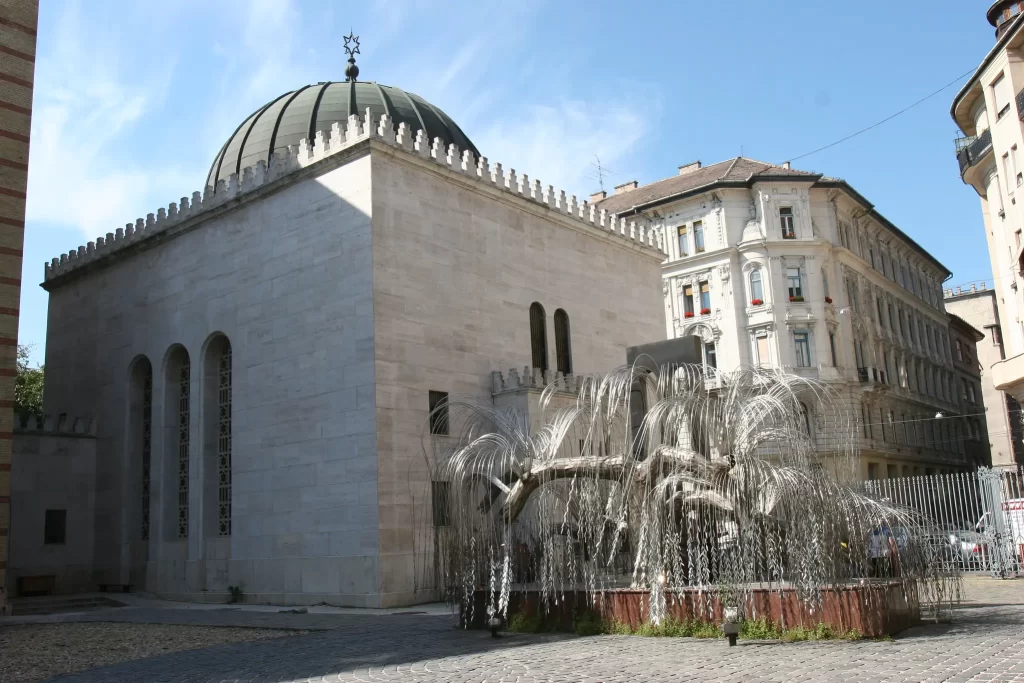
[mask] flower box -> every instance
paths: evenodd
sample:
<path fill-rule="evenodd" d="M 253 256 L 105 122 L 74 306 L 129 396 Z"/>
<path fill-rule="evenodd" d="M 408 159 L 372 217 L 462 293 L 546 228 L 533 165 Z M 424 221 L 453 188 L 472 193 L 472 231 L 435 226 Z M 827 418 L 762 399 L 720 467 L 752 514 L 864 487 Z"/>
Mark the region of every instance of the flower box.
<path fill-rule="evenodd" d="M 755 306 L 759 306 L 764 304 L 763 300 L 758 298 L 756 298 L 751 300 L 751 305 Z"/>
<path fill-rule="evenodd" d="M 700 312 L 702 316 L 703 315 L 707 315 L 711 313 L 711 309 L 709 308 L 702 308 Z"/>
<path fill-rule="evenodd" d="M 802 302 L 804 301 L 804 297 L 802 296 L 790 296 L 789 299 L 790 302 Z"/>
<path fill-rule="evenodd" d="M 684 313 L 684 317 L 687 318 L 691 318 L 695 316 L 694 312 L 690 311 L 688 311 Z"/>
<path fill-rule="evenodd" d="M 824 299 L 825 303 L 830 304 L 834 303 L 833 302 L 832 298 L 828 296 L 825 296 Z"/>

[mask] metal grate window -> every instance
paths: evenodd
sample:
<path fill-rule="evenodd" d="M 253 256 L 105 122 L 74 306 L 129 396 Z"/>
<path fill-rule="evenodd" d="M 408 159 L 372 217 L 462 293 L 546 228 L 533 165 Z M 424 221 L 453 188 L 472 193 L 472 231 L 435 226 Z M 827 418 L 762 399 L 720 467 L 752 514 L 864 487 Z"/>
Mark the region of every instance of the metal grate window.
<path fill-rule="evenodd" d="M 232 365 L 231 348 L 227 345 L 221 356 L 219 366 L 218 415 L 218 516 L 219 522 L 218 533 L 222 536 L 231 536 L 231 508 L 232 486 L 231 458 L 232 450 L 231 420 L 232 398 L 231 371 Z"/>
<path fill-rule="evenodd" d="M 148 540 L 150 536 L 150 497 L 151 475 L 152 414 L 152 369 L 148 368 L 144 382 L 143 394 L 141 465 L 141 484 L 142 488 L 141 497 L 142 508 L 141 513 L 141 534 L 142 540 Z"/>
<path fill-rule="evenodd" d="M 178 538 L 185 539 L 188 535 L 189 513 L 188 501 L 189 495 L 189 459 L 190 373 L 190 364 L 187 358 L 182 361 L 179 375 L 178 422 L 178 515 Z"/>

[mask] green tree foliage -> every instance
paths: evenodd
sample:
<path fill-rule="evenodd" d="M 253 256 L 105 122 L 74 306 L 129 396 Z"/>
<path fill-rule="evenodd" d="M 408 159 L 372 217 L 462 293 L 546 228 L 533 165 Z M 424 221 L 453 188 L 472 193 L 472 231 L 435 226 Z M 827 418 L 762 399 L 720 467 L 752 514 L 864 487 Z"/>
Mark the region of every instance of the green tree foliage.
<path fill-rule="evenodd" d="M 29 358 L 31 347 L 19 345 L 17 355 L 17 373 L 15 383 L 15 414 L 22 423 L 32 417 L 42 418 L 43 414 L 43 400 L 44 366 L 33 368 L 29 366 Z"/>

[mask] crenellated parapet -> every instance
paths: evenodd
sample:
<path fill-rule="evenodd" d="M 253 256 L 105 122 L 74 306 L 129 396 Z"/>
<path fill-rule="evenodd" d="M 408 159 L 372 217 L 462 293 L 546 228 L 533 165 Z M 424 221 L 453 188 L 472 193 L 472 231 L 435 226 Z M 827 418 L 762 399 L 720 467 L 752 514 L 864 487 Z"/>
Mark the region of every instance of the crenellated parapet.
<path fill-rule="evenodd" d="M 511 169 L 505 170 L 500 163 L 490 163 L 486 157 L 476 157 L 468 150 L 460 150 L 453 144 L 446 147 L 440 138 L 428 140 L 423 130 L 414 131 L 402 123 L 396 130 L 386 114 L 377 119 L 368 108 L 364 116 L 350 116 L 345 123 L 335 122 L 328 137 L 318 130 L 313 142 L 304 139 L 297 145 L 289 146 L 286 153 L 272 155 L 269 165 L 263 161 L 204 189 L 145 216 L 54 259 L 44 265 L 44 281 L 52 280 L 130 246 L 156 237 L 173 227 L 194 220 L 215 209 L 302 169 L 322 161 L 364 140 L 373 139 L 429 161 L 463 176 L 553 211 L 568 219 L 658 255 L 665 255 L 665 246 L 661 234 L 648 224 L 620 219 L 586 201 Z"/>
<path fill-rule="evenodd" d="M 87 417 L 78 417 L 72 418 L 63 413 L 55 417 L 50 414 L 42 418 L 30 417 L 23 423 L 16 418 L 14 431 L 18 433 L 31 434 L 53 434 L 75 436 L 96 436 L 95 420 Z"/>
<path fill-rule="evenodd" d="M 549 370 L 545 373 L 539 368 L 530 368 L 526 366 L 520 371 L 515 368 L 510 369 L 506 375 L 499 371 L 492 371 L 492 394 L 525 390 L 543 390 L 553 384 L 555 391 L 567 393 L 578 394 L 583 385 L 583 376 L 566 375 L 560 372 L 553 372 Z"/>

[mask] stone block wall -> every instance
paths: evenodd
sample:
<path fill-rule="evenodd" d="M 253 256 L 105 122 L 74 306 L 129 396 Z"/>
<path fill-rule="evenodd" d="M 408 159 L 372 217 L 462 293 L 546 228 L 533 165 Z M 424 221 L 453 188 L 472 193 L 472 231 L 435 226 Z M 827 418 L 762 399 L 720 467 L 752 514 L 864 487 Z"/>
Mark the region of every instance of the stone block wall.
<path fill-rule="evenodd" d="M 38 16 L 38 0 L 0 0 L 0 587 L 6 583 L 5 573 L 8 565 L 8 541 L 10 526 L 10 500 L 12 465 L 13 407 L 25 218 L 25 208 Z"/>
<path fill-rule="evenodd" d="M 11 560 L 7 580 L 8 595 L 19 595 L 19 579 L 38 577 L 53 577 L 53 593 L 70 593 L 96 590 L 94 578 L 94 517 L 96 502 L 96 438 L 90 432 L 87 421 L 47 420 L 44 426 L 33 425 L 14 430 L 11 496 L 12 501 Z M 63 543 L 47 543 L 44 533 L 46 510 L 64 511 L 66 523 Z"/>

